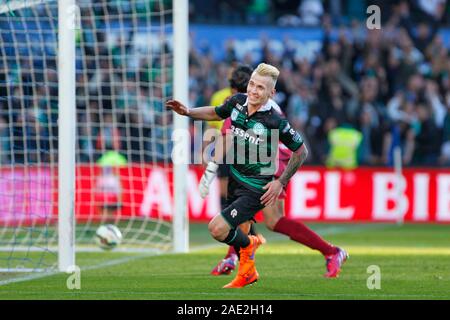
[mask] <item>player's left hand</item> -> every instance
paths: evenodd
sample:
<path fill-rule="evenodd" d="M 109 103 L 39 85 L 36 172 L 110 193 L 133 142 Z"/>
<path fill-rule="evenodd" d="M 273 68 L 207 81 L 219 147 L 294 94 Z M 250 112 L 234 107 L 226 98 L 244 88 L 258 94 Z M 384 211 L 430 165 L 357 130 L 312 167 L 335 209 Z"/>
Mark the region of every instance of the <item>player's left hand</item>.
<path fill-rule="evenodd" d="M 274 204 L 281 193 L 283 189 L 283 187 L 282 183 L 278 180 L 275 180 L 270 182 L 263 187 L 264 190 L 267 190 L 264 194 L 260 199 L 262 204 L 266 206 L 269 206 Z"/>
<path fill-rule="evenodd" d="M 180 102 L 176 100 L 167 100 L 165 104 L 166 108 L 170 109 L 177 113 L 181 115 L 189 116 L 189 108 L 184 105 Z"/>

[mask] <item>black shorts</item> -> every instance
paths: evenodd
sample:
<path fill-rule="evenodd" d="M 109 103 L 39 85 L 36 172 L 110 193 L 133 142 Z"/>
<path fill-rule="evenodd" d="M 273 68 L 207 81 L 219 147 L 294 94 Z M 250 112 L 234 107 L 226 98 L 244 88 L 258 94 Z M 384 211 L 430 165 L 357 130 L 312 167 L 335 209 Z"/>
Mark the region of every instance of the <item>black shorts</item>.
<path fill-rule="evenodd" d="M 259 193 L 246 188 L 240 184 L 230 174 L 228 182 L 228 191 L 227 204 L 226 208 L 222 210 L 221 214 L 227 222 L 232 228 L 235 228 L 246 221 L 253 220 L 255 214 L 265 207 L 262 203 L 260 199 L 264 193 Z"/>
<path fill-rule="evenodd" d="M 218 168 L 217 175 L 219 178 L 224 178 L 224 177 L 228 178 L 230 174 L 230 169 L 229 164 L 219 164 Z"/>

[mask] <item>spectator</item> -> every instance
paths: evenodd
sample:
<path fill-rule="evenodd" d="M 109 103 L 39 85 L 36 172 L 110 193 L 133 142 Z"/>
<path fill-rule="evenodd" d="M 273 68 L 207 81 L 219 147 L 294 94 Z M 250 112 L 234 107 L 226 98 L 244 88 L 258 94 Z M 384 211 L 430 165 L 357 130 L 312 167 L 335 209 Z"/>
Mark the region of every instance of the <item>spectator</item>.
<path fill-rule="evenodd" d="M 151 130 L 147 130 L 144 135 L 144 125 L 143 120 L 138 111 L 132 108 L 125 114 L 126 120 L 126 127 L 124 131 L 124 147 L 123 149 L 127 154 L 129 162 L 141 163 L 149 161 L 150 162 L 155 161 L 155 160 L 151 152 L 157 148 L 155 146 L 156 140 L 152 135 L 153 134 Z"/>
<path fill-rule="evenodd" d="M 358 103 L 352 103 L 352 107 L 349 108 L 350 119 L 357 125 L 363 136 L 359 158 L 362 164 L 371 165 L 381 165 L 386 164 L 387 152 L 387 142 L 390 123 L 388 117 L 386 107 L 378 99 L 378 80 L 374 77 L 365 77 L 361 83 L 360 90 L 361 94 Z"/>
<path fill-rule="evenodd" d="M 121 135 L 116 123 L 115 117 L 113 113 L 108 112 L 103 115 L 103 119 L 100 118 L 100 121 L 102 124 L 99 129 L 96 139 L 96 146 L 97 154 L 103 154 L 105 151 L 110 150 L 119 151 L 121 148 Z"/>
<path fill-rule="evenodd" d="M 90 112 L 84 112 L 82 113 L 78 113 L 78 144 L 79 152 L 77 153 L 78 157 L 78 161 L 85 162 L 94 162 L 95 156 L 95 149 L 93 140 L 93 136 L 92 123 L 94 123 L 94 120 Z"/>
<path fill-rule="evenodd" d="M 323 15 L 324 11 L 323 5 L 321 0 L 302 0 L 298 10 L 301 19 L 301 23 L 306 26 L 316 26 L 320 24 L 322 15 Z"/>
<path fill-rule="evenodd" d="M 46 163 L 49 159 L 49 146 L 48 133 L 38 119 L 39 115 L 37 109 L 29 109 L 17 114 L 13 127 L 12 146 L 11 146 L 14 151 L 12 161 L 15 163 L 22 163 L 26 164 L 37 163 Z"/>
<path fill-rule="evenodd" d="M 304 81 L 299 80 L 297 86 L 296 85 L 297 90 L 290 96 L 288 104 L 287 113 L 286 111 L 287 117 L 292 120 L 290 121 L 292 125 L 298 132 L 305 132 L 307 122 L 310 116 L 310 109 L 313 97 L 309 91 L 309 85 Z"/>
<path fill-rule="evenodd" d="M 408 165 L 411 163 L 415 146 L 415 135 L 417 134 L 418 122 L 415 111 L 415 102 L 410 98 L 407 99 L 403 93 L 398 93 L 395 97 L 391 99 L 387 107 L 387 110 L 389 117 L 393 124 L 391 128 L 389 155 L 386 161 L 386 165 L 393 165 L 393 152 L 396 147 L 400 147 L 402 151 L 402 161 L 404 165 Z"/>
<path fill-rule="evenodd" d="M 423 18 L 429 21 L 429 20 L 440 21 L 444 13 L 446 2 L 448 0 L 417 0 L 418 7 L 419 7 L 423 14 L 422 15 Z"/>
<path fill-rule="evenodd" d="M 0 116 L 0 163 L 1 163 L 5 164 L 10 162 L 9 155 L 10 153 L 9 130 L 7 121 L 5 120 L 3 116 Z M 4 108 L 0 105 L 2 109 Z"/>
<path fill-rule="evenodd" d="M 247 9 L 247 15 L 246 20 L 248 24 L 252 24 L 261 25 L 268 24 L 270 19 L 270 1 L 268 0 L 253 0 L 250 4 Z"/>
<path fill-rule="evenodd" d="M 207 105 L 215 91 L 227 86 L 228 69 L 238 61 L 254 65 L 262 60 L 282 68 L 275 98 L 295 126 L 305 133 L 305 139 L 311 146 L 310 162 L 326 163 L 328 137 L 334 129 L 345 123 L 351 123 L 362 135 L 360 162 L 367 165 L 392 164 L 392 149 L 399 145 L 403 148 L 404 164 L 432 165 L 448 163 L 450 158 L 449 123 L 450 62 L 447 45 L 438 33 L 446 1 L 367 1 L 382 6 L 382 29 L 368 30 L 354 18 L 353 8 L 361 13 L 362 3 L 352 6 L 353 1 L 282 0 L 222 1 L 194 1 L 190 2 L 191 10 L 196 10 L 194 17 L 206 22 L 219 19 L 227 24 L 248 19 L 249 23 L 293 16 L 292 24 L 301 24 L 301 17 L 295 14 L 299 8 L 314 8 L 314 13 L 306 16 L 304 22 L 315 25 L 322 20 L 323 39 L 321 52 L 312 54 L 295 40 L 284 36 L 276 41 L 266 35 L 248 45 L 239 43 L 232 39 L 225 44 L 225 57 L 217 60 L 211 44 L 191 45 L 189 55 L 189 100 L 196 105 Z M 172 50 L 168 43 L 156 48 L 141 44 L 138 38 L 148 31 L 139 24 L 149 22 L 148 9 L 162 13 L 171 10 L 166 1 L 151 5 L 135 4 L 109 4 L 87 8 L 92 2 L 81 2 L 82 19 L 77 78 L 77 102 L 80 161 L 91 161 L 101 154 L 102 149 L 126 151 L 129 161 L 166 161 L 170 153 L 170 133 L 171 117 L 162 107 L 162 103 L 172 93 Z M 50 140 L 48 136 L 57 137 L 58 91 L 55 52 L 46 48 L 47 57 L 31 57 L 22 49 L 19 61 L 9 58 L 13 48 L 5 32 L 5 49 L 0 54 L 0 100 L 3 110 L 0 136 L 11 141 L 8 157 L 31 162 L 48 157 L 33 150 L 46 150 L 48 144 L 57 149 L 57 139 Z M 139 25 L 134 32 L 116 33 L 115 26 L 138 21 Z M 118 12 L 127 13 L 138 12 L 142 17 L 134 21 L 123 16 L 123 21 L 118 18 Z M 338 27 L 336 16 L 339 11 L 344 15 Z M 424 143 L 431 138 L 436 145 Z"/>
<path fill-rule="evenodd" d="M 328 140 L 330 145 L 330 149 L 327 160 L 327 167 L 331 168 L 340 167 L 338 168 L 352 169 L 358 167 L 358 149 L 362 139 L 362 134 L 357 130 L 347 123 L 344 123 L 330 130 L 328 134 Z"/>
<path fill-rule="evenodd" d="M 447 92 L 446 99 L 446 109 L 447 111 L 444 119 L 443 126 L 442 142 L 441 155 L 439 162 L 442 166 L 450 166 L 450 92 Z"/>
<path fill-rule="evenodd" d="M 100 108 L 102 109 L 111 111 L 116 103 L 112 98 L 117 95 L 117 91 L 119 83 L 121 83 L 120 79 L 113 73 L 113 69 L 111 64 L 108 58 L 105 57 L 100 60 L 100 66 L 92 77 L 89 82 L 89 92 L 91 96 L 98 97 L 98 101 L 100 102 Z"/>
<path fill-rule="evenodd" d="M 237 0 L 231 1 L 223 0 L 219 0 L 218 9 L 221 15 L 221 22 L 227 24 L 239 24 L 244 21 L 245 9 L 247 1 L 243 0 Z"/>
<path fill-rule="evenodd" d="M 100 164 L 101 173 L 96 178 L 94 190 L 94 196 L 95 206 L 101 219 L 102 223 L 114 223 L 115 219 L 115 216 L 122 206 L 123 189 L 118 170 L 118 165 Z M 114 163 L 116 160 L 103 160 L 102 163 Z M 119 162 L 123 165 L 127 162 Z M 109 156 L 110 159 L 113 157 Z"/>
<path fill-rule="evenodd" d="M 218 20 L 218 10 L 216 10 L 218 6 L 218 0 L 192 0 L 194 1 L 189 1 L 189 5 L 190 21 L 195 21 L 198 23 L 204 23 L 216 21 Z"/>
<path fill-rule="evenodd" d="M 417 134 L 415 138 L 415 148 L 413 157 L 413 164 L 420 166 L 428 166 L 436 164 L 439 156 L 441 144 L 441 134 L 431 116 L 429 107 L 424 104 L 419 104 L 416 108 L 417 115 L 420 126 Z"/>

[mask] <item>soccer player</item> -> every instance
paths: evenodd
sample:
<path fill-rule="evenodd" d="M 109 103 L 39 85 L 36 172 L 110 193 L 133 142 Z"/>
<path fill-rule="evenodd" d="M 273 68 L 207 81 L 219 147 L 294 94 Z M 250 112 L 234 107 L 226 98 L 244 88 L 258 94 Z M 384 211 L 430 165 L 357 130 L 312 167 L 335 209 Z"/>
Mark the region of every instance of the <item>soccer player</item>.
<path fill-rule="evenodd" d="M 222 138 L 216 145 L 215 152 L 218 161 L 209 161 L 199 184 L 199 189 L 202 199 L 206 197 L 209 191 L 209 185 L 217 174 L 219 180 L 220 198 L 221 210 L 225 209 L 226 205 L 227 186 L 229 173 L 229 165 L 223 162 L 223 146 L 224 142 Z M 217 99 L 211 98 L 211 105 L 216 106 L 222 104 L 231 96 L 238 93 L 246 93 L 249 80 L 253 71 L 250 66 L 243 64 L 238 64 L 232 71 L 229 78 L 229 87 L 227 92 L 231 93 L 225 97 L 222 94 L 222 101 L 219 103 L 214 103 Z M 225 257 L 215 266 L 211 272 L 212 275 L 230 274 L 236 267 L 238 259 L 238 253 L 233 246 L 229 246 L 229 249 Z M 265 240 L 262 235 L 257 233 L 253 223 L 247 222 L 240 226 L 243 231 L 259 237 L 261 242 L 265 244 Z M 226 130 L 230 128 L 231 124 L 230 117 L 223 121 L 213 121 L 215 127 L 220 129 L 223 136 L 226 136 Z M 220 127 L 215 124 L 220 123 Z"/>
<path fill-rule="evenodd" d="M 247 87 L 247 95 L 241 94 L 234 95 L 221 106 L 215 108 L 205 107 L 189 109 L 180 102 L 175 100 L 166 101 L 166 106 L 181 115 L 185 115 L 194 119 L 205 120 L 218 120 L 230 117 L 232 122 L 231 130 L 233 138 L 233 148 L 238 150 L 240 146 L 246 146 L 243 154 L 238 152 L 234 153 L 234 160 L 230 167 L 231 173 L 228 184 L 228 201 L 229 205 L 211 220 L 208 226 L 211 236 L 221 242 L 240 248 L 240 261 L 237 276 L 224 288 L 239 288 L 257 281 L 259 276 L 255 266 L 255 253 L 261 241 L 255 236 L 248 236 L 237 226 L 252 219 L 256 213 L 263 208 L 274 205 L 283 188 L 305 160 L 307 151 L 300 134 L 293 130 L 287 120 L 278 113 L 273 111 L 271 106 L 268 102 L 275 92 L 275 86 L 279 73 L 275 67 L 262 63 L 254 71 Z M 256 163 L 250 163 L 249 159 L 254 152 L 262 149 L 270 152 L 272 147 L 272 135 L 279 138 L 293 153 L 286 168 L 279 178 L 274 180 L 270 170 L 274 163 L 273 159 L 264 162 L 258 154 L 256 158 Z"/>
<path fill-rule="evenodd" d="M 326 267 L 327 271 L 324 276 L 330 278 L 338 277 L 342 265 L 349 256 L 343 249 L 331 245 L 303 223 L 289 219 L 284 217 L 284 201 L 286 196 L 285 187 L 277 200 L 275 205 L 266 207 L 262 209 L 265 224 L 269 230 L 289 236 L 292 240 L 318 251 L 322 253 L 326 261 Z M 225 258 L 221 260 L 211 273 L 214 275 L 225 275 L 229 274 L 234 270 L 238 258 L 233 247 L 230 246 Z M 209 187 L 215 176 L 218 164 L 210 162 L 201 179 L 199 187 L 203 198 L 209 193 Z M 292 153 L 283 143 L 279 143 L 277 156 L 278 166 L 274 178 L 278 179 L 284 171 L 292 154 Z M 268 104 L 270 104 L 273 110 L 283 115 L 282 111 L 276 102 L 269 98 Z M 224 135 L 231 125 L 230 117 L 224 121 L 222 128 L 222 132 Z M 251 68 L 248 75 L 250 78 Z M 245 225 L 244 230 L 249 227 Z M 242 89 L 238 92 L 245 92 Z M 216 158 L 220 158 L 219 154 Z"/>
<path fill-rule="evenodd" d="M 246 92 L 248 82 L 253 71 L 250 66 L 242 64 L 243 65 L 237 65 L 232 71 L 229 78 L 229 87 L 216 92 L 211 99 L 211 106 L 217 106 L 222 104 L 231 96 L 239 92 L 244 93 Z M 210 160 L 207 167 L 207 172 L 213 170 L 216 172 L 219 179 L 220 197 L 220 203 L 223 210 L 226 205 L 227 184 L 229 173 L 229 165 L 221 163 L 216 164 Z M 225 134 L 224 128 L 229 128 L 229 118 L 224 121 L 209 121 L 208 124 L 212 127 L 221 130 L 223 135 Z M 200 182 L 200 192 L 203 198 L 205 195 L 206 189 L 202 188 L 203 184 Z M 221 146 L 216 144 L 217 150 L 221 150 Z"/>

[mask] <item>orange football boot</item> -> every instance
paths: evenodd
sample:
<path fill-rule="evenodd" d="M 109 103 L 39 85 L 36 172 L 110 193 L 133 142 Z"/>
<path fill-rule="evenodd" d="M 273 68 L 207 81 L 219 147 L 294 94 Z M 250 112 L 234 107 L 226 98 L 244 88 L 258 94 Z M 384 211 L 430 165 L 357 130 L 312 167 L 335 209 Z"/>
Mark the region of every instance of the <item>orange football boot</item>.
<path fill-rule="evenodd" d="M 241 288 L 247 285 L 251 284 L 255 282 L 259 279 L 259 275 L 255 267 L 255 253 L 258 248 L 261 244 L 261 240 L 256 236 L 249 236 L 250 241 L 250 245 L 244 248 L 240 248 L 240 260 L 239 264 L 238 273 L 236 277 L 229 283 L 222 288 Z"/>

